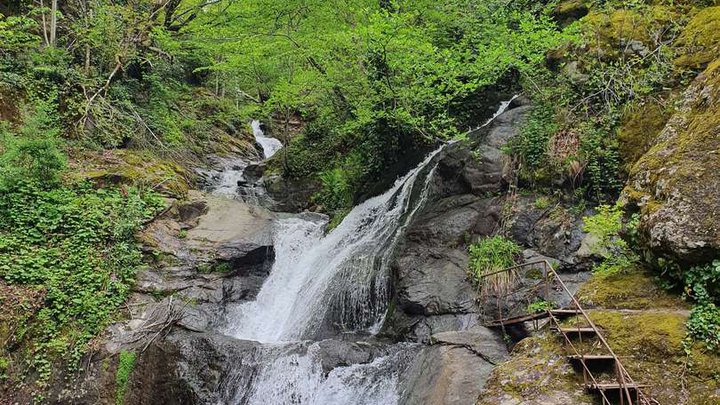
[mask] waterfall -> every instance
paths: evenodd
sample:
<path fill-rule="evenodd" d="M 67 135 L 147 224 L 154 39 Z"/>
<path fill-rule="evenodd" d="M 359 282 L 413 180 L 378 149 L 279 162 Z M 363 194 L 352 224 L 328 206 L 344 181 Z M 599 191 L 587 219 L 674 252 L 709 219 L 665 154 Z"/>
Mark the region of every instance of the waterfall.
<path fill-rule="evenodd" d="M 435 163 L 433 158 L 440 152 L 441 148 L 428 155 L 422 163 L 396 182 L 390 190 L 355 207 L 336 229 L 323 238 L 323 230 L 326 224 L 316 219 L 294 218 L 278 221 L 275 232 L 276 261 L 256 300 L 242 304 L 232 309 L 224 333 L 238 338 L 268 342 L 285 342 L 311 338 L 329 325 L 338 325 L 347 330 L 368 330 L 379 323 L 387 306 L 390 256 L 406 225 L 420 208 L 427 193 Z"/>
<path fill-rule="evenodd" d="M 423 207 L 437 162 L 433 159 L 446 145 L 428 155 L 418 166 L 402 177 L 384 194 L 371 198 L 355 207 L 333 231 L 323 237 L 324 222 L 316 219 L 294 218 L 278 221 L 274 233 L 276 260 L 270 274 L 255 300 L 230 308 L 223 333 L 237 338 L 265 342 L 289 342 L 335 334 L 339 331 L 365 332 L 374 333 L 381 326 L 389 296 L 390 262 L 395 246 L 414 215 Z M 512 100 L 502 103 L 494 116 L 482 126 L 487 125 L 508 108 Z"/>
<path fill-rule="evenodd" d="M 263 149 L 265 159 L 269 159 L 271 157 L 279 150 L 283 147 L 282 143 L 278 139 L 270 137 L 266 137 L 263 132 L 261 128 L 261 123 L 257 120 L 252 120 L 251 125 L 254 136 L 258 144 L 260 144 Z"/>
<path fill-rule="evenodd" d="M 398 378 L 417 354 L 418 346 L 407 344 L 383 345 L 383 355 L 353 365 L 332 367 L 329 371 L 323 369 L 323 355 L 319 340 L 328 337 L 336 338 L 344 331 L 375 334 L 382 325 L 390 296 L 390 266 L 395 249 L 415 215 L 425 206 L 433 177 L 443 145 L 425 158 L 418 166 L 402 177 L 385 193 L 367 200 L 352 209 L 336 229 L 325 235 L 327 217 L 308 213 L 279 219 L 274 226 L 275 264 L 255 300 L 228 308 L 226 325 L 220 331 L 234 338 L 262 342 L 255 350 L 234 360 L 234 366 L 227 372 L 217 390 L 222 404 L 262 405 L 291 404 L 393 405 L 399 403 Z M 502 104 L 495 117 L 502 113 L 509 105 L 510 101 Z M 253 128 L 259 128 L 259 122 L 253 121 Z"/>

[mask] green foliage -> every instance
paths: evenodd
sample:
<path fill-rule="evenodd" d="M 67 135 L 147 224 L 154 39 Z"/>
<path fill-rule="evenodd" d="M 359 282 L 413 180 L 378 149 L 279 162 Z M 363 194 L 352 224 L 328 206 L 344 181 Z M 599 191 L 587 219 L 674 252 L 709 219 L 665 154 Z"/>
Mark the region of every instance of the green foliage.
<path fill-rule="evenodd" d="M 381 178 L 385 169 L 434 138 L 449 139 L 486 119 L 486 111 L 477 111 L 487 101 L 485 92 L 493 86 L 513 81 L 518 72 L 531 70 L 543 62 L 545 52 L 566 40 L 570 36 L 559 30 L 549 16 L 551 8 L 524 1 L 508 3 L 502 1 L 478 2 L 466 0 L 443 1 L 396 1 L 391 12 L 376 1 L 354 0 L 339 6 L 331 2 L 312 0 L 304 2 L 248 1 L 238 4 L 207 6 L 187 29 L 193 45 L 212 55 L 213 63 L 203 68 L 233 83 L 246 94 L 263 101 L 264 114 L 284 118 L 298 113 L 311 122 L 301 136 L 290 140 L 283 168 L 292 176 L 312 175 L 350 165 L 349 156 L 358 156 L 364 167 L 347 176 L 351 185 L 361 188 Z M 268 28 L 259 32 L 257 27 Z"/>
<path fill-rule="evenodd" d="M 515 280 L 514 273 L 510 272 L 502 272 L 497 274 L 493 274 L 516 264 L 516 258 L 522 252 L 522 248 L 515 242 L 500 235 L 496 235 L 491 237 L 487 237 L 469 246 L 469 272 L 474 281 L 479 283 L 484 294 L 500 294 L 504 291 L 506 291 L 514 284 Z"/>
<path fill-rule="evenodd" d="M 0 131 L 0 145 L 4 144 L 4 150 L 0 158 L 0 189 L 8 187 L 12 183 L 21 179 L 29 180 L 48 185 L 57 183 L 60 174 L 66 164 L 66 157 L 60 148 L 62 144 L 58 138 L 59 130 L 55 121 L 51 107 L 46 103 L 40 103 L 33 113 L 26 113 L 23 125 L 16 134 L 8 130 Z"/>
<path fill-rule="evenodd" d="M 519 136 L 512 139 L 509 147 L 510 151 L 521 158 L 523 164 L 521 175 L 531 178 L 542 175 L 540 169 L 551 163 L 550 156 L 548 152 L 548 143 L 550 138 L 560 129 L 556 121 L 554 109 L 548 106 L 541 105 L 534 108 L 520 130 Z"/>
<path fill-rule="evenodd" d="M 621 233 L 633 235 L 638 221 L 630 221 L 624 226 L 623 220 L 624 212 L 621 205 L 617 204 L 613 206 L 603 205 L 599 206 L 595 215 L 583 218 L 583 229 L 596 238 L 597 242 L 592 246 L 593 254 L 603 257 L 603 261 L 594 267 L 593 271 L 601 275 L 610 275 L 629 270 L 639 261 L 639 257 L 632 251 L 626 240 L 622 238 Z"/>
<path fill-rule="evenodd" d="M 686 339 L 686 348 L 695 340 L 702 341 L 708 350 L 717 351 L 720 349 L 720 309 L 714 303 L 702 303 L 694 307 L 688 320 L 687 324 L 688 336 Z"/>
<path fill-rule="evenodd" d="M 41 381 L 49 378 L 53 359 L 66 359 L 72 367 L 78 361 L 85 348 L 85 344 L 105 327 L 118 306 L 123 303 L 129 292 L 136 270 L 141 264 L 141 252 L 134 238 L 135 232 L 159 209 L 161 202 L 157 197 L 137 190 L 95 189 L 89 184 L 51 188 L 43 187 L 33 182 L 20 180 L 4 190 L 0 199 L 0 279 L 9 284 L 36 286 L 45 291 L 45 302 L 23 336 L 30 341 L 30 365 L 39 373 Z"/>
<path fill-rule="evenodd" d="M 133 352 L 121 351 L 119 355 L 118 366 L 116 374 L 116 392 L 115 401 L 116 405 L 122 405 L 124 402 L 128 387 L 128 383 L 136 362 L 136 353 Z"/>
<path fill-rule="evenodd" d="M 720 260 L 716 260 L 705 265 L 692 267 L 682 273 L 683 281 L 685 288 L 685 294 L 698 302 L 703 303 L 716 301 L 720 299 Z"/>
<path fill-rule="evenodd" d="M 597 125 L 583 125 L 580 146 L 580 152 L 586 165 L 585 174 L 590 183 L 590 192 L 596 201 L 603 201 L 605 196 L 615 196 L 621 187 L 620 172 L 621 161 L 619 155 L 617 138 L 615 134 L 615 124 Z"/>
<path fill-rule="evenodd" d="M 720 350 L 720 310 L 716 305 L 720 299 L 720 260 L 715 260 L 710 263 L 681 270 L 678 276 L 681 280 L 684 296 L 694 301 L 695 305 L 687 322 L 687 336 L 685 340 L 686 350 L 696 341 L 703 342 L 708 350 L 716 351 Z"/>
<path fill-rule="evenodd" d="M 528 313 L 537 313 L 546 311 L 550 310 L 554 308 L 554 303 L 543 300 L 539 300 L 532 303 L 528 305 L 527 310 Z"/>
<path fill-rule="evenodd" d="M 320 179 L 322 183 L 322 190 L 313 198 L 316 202 L 324 206 L 329 212 L 336 213 L 346 210 L 352 205 L 352 199 L 351 190 L 347 176 L 347 172 L 340 168 L 336 168 L 320 173 Z"/>

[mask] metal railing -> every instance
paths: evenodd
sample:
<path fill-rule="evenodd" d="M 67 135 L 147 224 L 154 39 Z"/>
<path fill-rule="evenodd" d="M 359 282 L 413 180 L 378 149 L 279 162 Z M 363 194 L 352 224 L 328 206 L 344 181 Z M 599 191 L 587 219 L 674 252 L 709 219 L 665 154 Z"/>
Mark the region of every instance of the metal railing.
<path fill-rule="evenodd" d="M 514 266 L 482 275 L 481 279 L 506 272 L 510 272 L 520 280 L 521 277 L 517 270 L 528 267 L 543 265 L 544 300 L 549 301 L 551 284 L 556 283 L 560 287 L 560 291 L 568 296 L 573 307 L 568 309 L 575 310 L 588 325 L 582 326 L 577 323 L 577 331 L 581 338 L 581 327 L 590 328 L 597 337 L 602 347 L 613 360 L 615 364 L 616 379 L 620 390 L 620 405 L 635 405 L 633 404 L 652 405 L 659 404 L 654 399 L 647 397 L 633 380 L 620 360 L 601 333 L 595 324 L 590 318 L 573 294 L 567 287 L 553 267 L 547 260 L 538 260 Z M 546 309 L 547 315 L 558 331 L 562 334 L 566 341 L 579 359 L 583 369 L 584 382 L 586 389 L 594 387 L 601 395 L 603 404 L 612 404 L 600 384 L 586 364 L 584 357 L 561 327 L 560 322 L 550 309 Z M 631 395 L 631 390 L 634 390 L 635 396 Z M 503 295 L 507 297 L 515 292 Z M 588 384 L 589 379 L 593 385 Z"/>

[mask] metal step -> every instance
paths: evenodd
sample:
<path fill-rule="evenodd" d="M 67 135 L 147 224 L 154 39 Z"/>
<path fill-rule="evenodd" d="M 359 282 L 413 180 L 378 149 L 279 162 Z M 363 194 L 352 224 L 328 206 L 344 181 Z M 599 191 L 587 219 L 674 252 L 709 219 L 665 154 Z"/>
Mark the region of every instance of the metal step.
<path fill-rule="evenodd" d="M 565 317 L 574 316 L 582 314 L 581 310 L 575 309 L 554 309 L 550 311 L 555 317 Z"/>
<path fill-rule="evenodd" d="M 536 313 L 523 315 L 502 319 L 495 320 L 484 325 L 486 326 L 491 327 L 506 325 L 509 325 L 543 319 L 547 318 L 549 316 L 547 311 L 542 311 Z M 571 316 L 575 316 L 581 314 L 580 310 L 572 309 L 554 309 L 549 311 L 556 318 L 564 319 Z"/>
<path fill-rule="evenodd" d="M 648 387 L 648 385 L 633 383 L 627 383 L 623 385 L 616 382 L 611 383 L 600 383 L 596 384 L 594 383 L 590 383 L 586 385 L 586 389 L 590 390 L 601 391 L 606 391 L 623 390 L 626 388 L 629 390 L 635 390 Z"/>
<path fill-rule="evenodd" d="M 592 334 L 596 335 L 597 331 L 594 329 L 590 327 L 566 327 L 568 328 L 563 328 L 555 329 L 558 331 L 562 333 L 567 335 L 570 334 Z"/>
<path fill-rule="evenodd" d="M 567 357 L 571 360 L 594 361 L 614 361 L 615 359 L 616 358 L 611 355 L 572 355 Z"/>

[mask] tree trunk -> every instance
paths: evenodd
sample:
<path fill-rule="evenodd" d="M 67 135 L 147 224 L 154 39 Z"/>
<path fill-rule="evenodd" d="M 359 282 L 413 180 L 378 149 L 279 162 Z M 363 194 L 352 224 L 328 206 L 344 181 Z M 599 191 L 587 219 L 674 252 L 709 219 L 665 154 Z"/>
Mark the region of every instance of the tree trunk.
<path fill-rule="evenodd" d="M 44 43 L 47 47 L 50 43 L 48 34 L 48 30 L 46 16 L 44 11 L 43 10 L 42 17 L 42 23 L 43 33 Z M 40 0 L 40 4 L 41 8 L 44 8 L 44 1 Z"/>
<path fill-rule="evenodd" d="M 57 0 L 52 0 L 51 12 L 50 25 L 50 45 L 55 47 L 56 43 L 57 20 Z"/>

